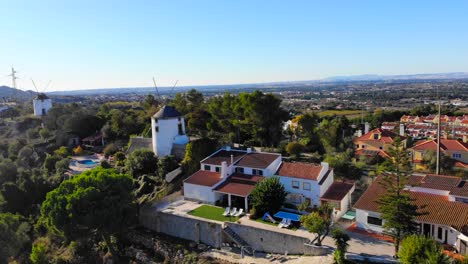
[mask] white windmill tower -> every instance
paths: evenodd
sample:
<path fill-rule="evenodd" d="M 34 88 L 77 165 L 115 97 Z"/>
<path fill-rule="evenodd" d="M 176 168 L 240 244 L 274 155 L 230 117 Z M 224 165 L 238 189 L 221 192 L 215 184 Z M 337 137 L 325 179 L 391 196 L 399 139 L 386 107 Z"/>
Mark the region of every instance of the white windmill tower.
<path fill-rule="evenodd" d="M 45 93 L 45 91 L 50 84 L 51 81 L 44 87 L 43 92 L 39 92 L 35 83 L 31 78 L 32 83 L 36 90 L 37 94 L 37 95 L 33 100 L 33 105 L 34 115 L 37 116 L 45 116 L 47 113 L 52 107 L 52 101 Z"/>
<path fill-rule="evenodd" d="M 184 116 L 173 107 L 164 104 L 159 111 L 151 117 L 152 139 L 153 152 L 159 157 L 170 155 L 174 155 L 178 156 L 179 149 L 185 151 L 185 147 L 189 140 L 188 136 L 186 134 Z M 157 89 L 156 83 L 153 78 L 157 94 L 159 98 L 159 93 Z"/>

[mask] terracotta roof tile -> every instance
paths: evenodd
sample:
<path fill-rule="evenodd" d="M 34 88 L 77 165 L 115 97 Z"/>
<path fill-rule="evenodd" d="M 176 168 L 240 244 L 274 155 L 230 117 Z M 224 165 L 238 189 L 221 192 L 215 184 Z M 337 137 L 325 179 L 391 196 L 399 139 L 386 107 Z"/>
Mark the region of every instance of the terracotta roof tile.
<path fill-rule="evenodd" d="M 321 199 L 325 200 L 340 201 L 347 195 L 354 186 L 354 182 L 334 182 L 325 193 L 321 198 Z"/>
<path fill-rule="evenodd" d="M 193 174 L 183 182 L 197 185 L 209 186 L 213 186 L 221 180 L 220 173 L 202 170 L 199 170 Z"/>
<path fill-rule="evenodd" d="M 387 143 L 392 143 L 394 139 L 394 138 L 399 137 L 403 139 L 407 138 L 405 137 L 399 136 L 399 135 L 391 131 L 382 129 L 381 128 L 377 128 L 372 130 L 358 138 L 355 139 L 355 143 L 357 141 L 377 141 Z M 378 139 L 374 139 L 374 134 L 380 134 L 380 138 Z"/>
<path fill-rule="evenodd" d="M 248 196 L 254 189 L 257 182 L 261 181 L 265 177 L 253 175 L 237 174 L 233 174 L 235 175 L 230 176 L 226 181 L 217 187 L 216 187 L 214 191 L 244 197 Z"/>
<path fill-rule="evenodd" d="M 441 150 L 460 151 L 468 151 L 468 144 L 452 139 L 441 139 L 440 144 Z M 433 140 L 427 140 L 418 142 L 415 146 L 410 149 L 417 150 L 436 150 L 437 148 L 437 140 L 435 139 Z"/>
<path fill-rule="evenodd" d="M 228 166 L 231 164 L 231 154 L 233 157 L 234 163 L 240 159 L 243 156 L 247 154 L 245 151 L 239 151 L 233 150 L 229 151 L 225 150 L 222 150 L 217 152 L 211 156 L 201 161 L 201 163 L 204 163 L 214 165 L 221 165 L 222 161 L 226 161 Z"/>
<path fill-rule="evenodd" d="M 236 166 L 263 169 L 267 168 L 271 163 L 279 157 L 281 156 L 279 155 L 281 154 L 252 152 L 245 155 L 235 164 Z"/>
<path fill-rule="evenodd" d="M 312 180 L 317 180 L 323 167 L 317 164 L 298 162 L 283 162 L 276 173 L 276 175 L 289 177 L 305 179 Z"/>
<path fill-rule="evenodd" d="M 419 212 L 424 213 L 423 215 L 417 217 L 417 220 L 420 221 L 450 226 L 466 234 L 468 230 L 468 204 L 457 202 L 453 202 L 449 201 L 447 196 L 438 195 L 420 192 L 409 191 L 410 197 L 414 199 L 414 204 L 420 207 Z M 382 176 L 379 176 L 364 193 L 354 206 L 355 208 L 370 211 L 378 212 L 378 206 L 377 202 L 380 196 L 384 194 L 385 191 L 379 183 L 382 179 Z"/>

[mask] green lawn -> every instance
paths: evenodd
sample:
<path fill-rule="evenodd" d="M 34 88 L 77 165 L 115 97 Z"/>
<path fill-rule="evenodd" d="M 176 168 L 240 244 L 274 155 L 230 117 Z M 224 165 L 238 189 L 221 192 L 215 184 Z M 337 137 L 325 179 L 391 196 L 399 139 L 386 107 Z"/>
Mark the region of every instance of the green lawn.
<path fill-rule="evenodd" d="M 225 208 L 218 207 L 209 205 L 201 205 L 201 206 L 189 212 L 188 213 L 188 214 L 199 217 L 212 220 L 220 221 L 224 222 L 225 221 L 234 222 L 238 220 L 238 217 L 227 216 L 227 217 L 222 215 L 224 212 Z"/>

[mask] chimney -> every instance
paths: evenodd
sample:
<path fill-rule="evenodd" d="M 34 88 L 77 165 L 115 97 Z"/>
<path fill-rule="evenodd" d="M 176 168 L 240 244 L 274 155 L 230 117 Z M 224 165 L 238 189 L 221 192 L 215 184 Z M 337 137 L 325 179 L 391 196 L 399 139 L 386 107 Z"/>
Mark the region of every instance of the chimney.
<path fill-rule="evenodd" d="M 234 157 L 232 153 L 231 155 L 231 164 L 235 163 L 234 162 Z"/>
<path fill-rule="evenodd" d="M 369 131 L 369 123 L 367 122 L 365 122 L 364 127 L 364 134 L 367 134 Z"/>
<path fill-rule="evenodd" d="M 400 124 L 399 129 L 399 134 L 400 136 L 404 136 L 405 134 L 405 128 L 404 124 Z"/>
<path fill-rule="evenodd" d="M 228 162 L 224 161 L 221 163 L 221 167 L 220 178 L 224 178 L 227 177 L 227 163 Z"/>
<path fill-rule="evenodd" d="M 247 153 L 251 153 L 252 152 L 252 148 L 247 148 Z"/>
<path fill-rule="evenodd" d="M 465 143 L 468 143 L 468 136 L 467 135 L 463 135 L 463 140 L 461 140 Z"/>

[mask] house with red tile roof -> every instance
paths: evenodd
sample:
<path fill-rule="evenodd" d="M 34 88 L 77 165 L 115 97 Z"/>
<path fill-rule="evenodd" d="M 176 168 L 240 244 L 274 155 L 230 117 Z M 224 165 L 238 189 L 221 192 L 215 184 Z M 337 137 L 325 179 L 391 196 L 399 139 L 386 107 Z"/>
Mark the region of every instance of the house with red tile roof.
<path fill-rule="evenodd" d="M 458 177 L 438 175 L 410 175 L 406 184 L 405 190 L 413 200 L 413 203 L 419 207 L 418 211 L 423 214 L 416 217 L 420 233 L 432 237 L 440 243 L 451 245 L 457 249 L 459 253 L 464 255 L 468 254 L 468 182 Z M 385 193 L 385 189 L 381 186 L 382 176 L 379 176 L 369 187 L 355 204 L 356 214 L 356 223 L 358 228 L 374 232 L 382 233 L 384 230 L 382 226 L 384 222 L 379 211 L 378 199 Z"/>
<path fill-rule="evenodd" d="M 388 151 L 392 145 L 396 137 L 400 137 L 404 146 L 406 146 L 406 136 L 401 136 L 389 130 L 385 130 L 381 128 L 376 128 L 363 135 L 359 137 L 354 139 L 355 151 L 355 155 L 358 159 L 363 156 L 373 157 L 378 155 L 385 158 L 389 158 Z"/>
<path fill-rule="evenodd" d="M 468 144 L 457 140 L 451 139 L 440 139 L 440 152 L 456 161 L 456 167 L 462 169 L 468 168 Z M 432 140 L 426 140 L 418 142 L 412 147 L 408 149 L 411 151 L 412 163 L 416 169 L 426 169 L 422 163 L 425 154 L 429 151 L 437 151 L 437 139 Z"/>
<path fill-rule="evenodd" d="M 288 194 L 286 198 L 287 202 L 298 205 L 308 200 L 313 208 L 327 202 L 335 209 L 335 217 L 340 217 L 347 212 L 351 203 L 351 195 L 354 190 L 354 182 L 334 182 L 333 169 L 329 167 L 328 163 L 315 164 L 299 162 L 287 162 L 282 160 L 281 154 L 251 151 L 252 149 L 243 150 L 233 149 L 227 147 L 217 151 L 200 162 L 200 170 L 189 177 L 184 181 L 184 199 L 196 200 L 201 202 L 213 204 L 218 201 L 226 199 L 231 207 L 234 200 L 243 204 L 247 213 L 249 208 L 249 197 L 256 184 L 267 177 L 278 177 Z"/>

